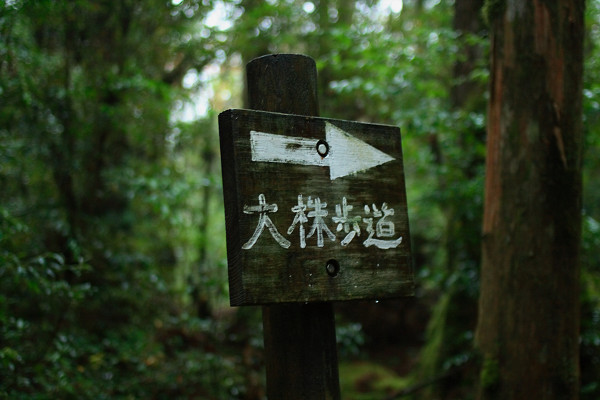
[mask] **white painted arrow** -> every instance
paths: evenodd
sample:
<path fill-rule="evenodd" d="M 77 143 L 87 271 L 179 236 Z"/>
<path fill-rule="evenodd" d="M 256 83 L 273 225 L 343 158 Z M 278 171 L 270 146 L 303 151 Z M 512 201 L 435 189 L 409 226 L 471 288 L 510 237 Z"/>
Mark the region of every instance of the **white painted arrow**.
<path fill-rule="evenodd" d="M 328 166 L 330 170 L 330 176 L 331 180 L 369 169 L 393 160 L 394 158 L 340 129 L 329 122 L 325 122 L 327 150 L 324 144 L 320 144 L 320 148 L 317 152 L 318 139 L 302 138 L 255 131 L 250 131 L 250 137 L 252 161 L 321 166 Z M 325 157 L 320 156 L 326 153 Z"/>

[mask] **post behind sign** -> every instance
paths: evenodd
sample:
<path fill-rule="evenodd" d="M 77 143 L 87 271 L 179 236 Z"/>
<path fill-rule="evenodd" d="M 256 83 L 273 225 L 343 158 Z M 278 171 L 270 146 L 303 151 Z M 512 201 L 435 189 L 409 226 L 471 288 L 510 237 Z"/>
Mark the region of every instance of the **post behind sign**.
<path fill-rule="evenodd" d="M 341 399 L 340 393 L 334 315 L 332 303 L 309 304 L 276 305 L 262 306 L 263 318 L 267 388 L 267 395 L 270 400 L 317 399 Z M 281 54 L 264 56 L 253 60 L 247 65 L 248 104 L 250 109 L 313 116 L 318 116 L 317 75 L 315 62 L 311 58 L 300 55 Z"/>
<path fill-rule="evenodd" d="M 268 392 L 271 399 L 286 398 L 339 399 L 335 328 L 331 301 L 378 299 L 413 295 L 413 273 L 410 263 L 410 245 L 400 130 L 394 126 L 347 121 L 318 117 L 315 63 L 309 57 L 294 55 L 272 55 L 253 60 L 247 67 L 249 104 L 254 110 L 226 110 L 219 115 L 227 238 L 230 296 L 231 305 L 263 305 Z"/>

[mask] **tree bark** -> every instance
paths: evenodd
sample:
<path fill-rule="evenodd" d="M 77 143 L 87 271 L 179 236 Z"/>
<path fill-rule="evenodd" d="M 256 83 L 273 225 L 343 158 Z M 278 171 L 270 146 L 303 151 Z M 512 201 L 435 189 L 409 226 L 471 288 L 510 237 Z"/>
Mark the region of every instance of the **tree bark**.
<path fill-rule="evenodd" d="M 481 288 L 476 344 L 483 356 L 478 399 L 577 399 L 579 395 L 579 371 L 578 348 L 579 324 L 579 252 L 581 237 L 582 72 L 583 68 L 584 0 L 544 1 L 488 1 L 488 19 L 492 25 L 491 80 L 488 114 L 487 153 L 482 255 Z"/>

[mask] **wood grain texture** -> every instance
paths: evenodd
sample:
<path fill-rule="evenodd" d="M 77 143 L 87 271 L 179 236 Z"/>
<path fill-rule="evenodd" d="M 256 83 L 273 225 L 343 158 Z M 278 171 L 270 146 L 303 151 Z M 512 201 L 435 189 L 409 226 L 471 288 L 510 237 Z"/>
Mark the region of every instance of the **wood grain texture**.
<path fill-rule="evenodd" d="M 317 91 L 317 79 L 316 66 L 314 60 L 307 56 L 292 54 L 273 54 L 256 58 L 249 62 L 246 68 L 248 105 L 250 109 L 315 116 L 319 116 L 319 109 Z"/>
<path fill-rule="evenodd" d="M 240 305 L 392 298 L 413 295 L 413 273 L 410 261 L 410 243 L 400 130 L 391 126 L 250 110 L 229 110 L 219 115 L 227 227 L 231 304 Z M 325 123 L 330 124 L 391 157 L 392 161 L 331 180 L 330 166 L 308 165 L 252 161 L 251 132 L 256 131 L 303 139 L 325 140 Z M 308 238 L 316 219 L 308 216 L 311 208 L 305 210 L 304 235 L 300 232 L 300 222 L 294 223 L 299 194 L 305 206 L 310 196 L 314 204 L 318 197 L 327 213 L 322 222 L 336 238 L 332 241 L 323 227 L 322 247 L 318 244 L 317 230 Z M 284 248 L 266 226 L 250 249 L 242 249 L 256 230 L 261 214 L 244 212 L 245 208 L 257 206 L 261 194 L 268 206 L 277 206 L 277 212 L 265 213 L 279 233 L 290 244 Z M 362 155 L 351 148 L 345 149 L 348 163 L 357 164 Z M 339 263 L 339 272 L 333 277 L 326 272 L 326 263 L 333 259 Z M 346 225 L 336 218 L 343 217 L 343 198 L 352 209 L 348 211 Z M 387 244 L 402 237 L 402 241 L 397 247 L 385 248 Z M 354 229 L 355 235 L 347 245 L 341 244 Z M 392 214 L 382 218 L 383 203 Z M 389 229 L 379 232 L 376 228 L 379 221 Z M 336 149 L 334 145 L 327 156 L 332 156 Z M 388 232 L 393 225 L 394 233 Z"/>
<path fill-rule="evenodd" d="M 337 400 L 341 398 L 340 392 L 335 330 L 335 320 L 331 303 L 316 303 L 314 304 L 294 304 L 263 306 L 263 318 L 265 342 L 265 359 L 267 374 L 267 392 L 269 400 L 301 400 L 310 399 Z"/>
<path fill-rule="evenodd" d="M 483 400 L 516 399 L 578 399 L 580 395 L 580 312 L 582 200 L 582 153 L 584 140 L 582 125 L 582 96 L 585 26 L 585 4 L 584 0 L 522 2 L 517 0 L 506 0 L 490 19 L 491 39 L 490 97 L 488 106 L 486 179 L 478 324 L 474 343 L 481 355 L 482 367 L 477 398 Z"/>

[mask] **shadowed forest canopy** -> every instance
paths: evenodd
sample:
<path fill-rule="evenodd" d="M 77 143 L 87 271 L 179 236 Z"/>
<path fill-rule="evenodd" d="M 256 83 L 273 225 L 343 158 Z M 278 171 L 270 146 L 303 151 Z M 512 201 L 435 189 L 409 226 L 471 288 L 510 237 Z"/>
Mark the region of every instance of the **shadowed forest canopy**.
<path fill-rule="evenodd" d="M 268 53 L 303 53 L 317 62 L 320 114 L 325 117 L 396 125 L 401 128 L 417 294 L 413 299 L 335 304 L 341 385 L 343 399 L 475 399 L 477 382 L 494 381 L 499 366 L 484 363 L 473 347 L 478 305 L 484 194 L 491 23 L 502 10 L 502 1 L 466 0 L 1 0 L 0 5 L 0 397 L 15 399 L 265 399 L 265 386 L 260 308 L 229 308 L 220 155 L 216 116 L 225 109 L 245 106 L 245 63 Z M 583 180 L 581 274 L 579 351 L 580 399 L 600 399 L 600 54 L 600 1 L 587 0 L 585 14 L 583 96 Z"/>

